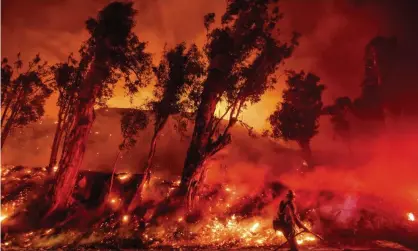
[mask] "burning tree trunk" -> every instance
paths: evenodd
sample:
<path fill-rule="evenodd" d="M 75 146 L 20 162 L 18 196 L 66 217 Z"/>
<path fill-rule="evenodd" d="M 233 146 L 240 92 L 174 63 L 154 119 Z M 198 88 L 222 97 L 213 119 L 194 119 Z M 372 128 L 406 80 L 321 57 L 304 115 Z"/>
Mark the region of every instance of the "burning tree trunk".
<path fill-rule="evenodd" d="M 168 119 L 168 117 L 164 117 L 156 126 L 154 130 L 154 133 L 151 142 L 147 160 L 145 164 L 143 181 L 140 183 L 149 183 L 151 172 L 152 162 L 155 155 L 158 137 L 165 125 Z"/>
<path fill-rule="evenodd" d="M 252 2 L 242 5 L 237 1 L 229 1 L 227 10 L 222 19 L 225 26 L 221 29 L 215 29 L 209 36 L 208 53 L 210 57 L 209 73 L 205 82 L 195 121 L 193 136 L 186 157 L 179 192 L 182 197 L 186 195 L 189 208 L 193 207 L 193 203 L 198 191 L 206 176 L 205 161 L 222 149 L 231 142 L 230 129 L 235 125 L 246 102 L 256 103 L 267 89 L 271 87 L 274 81 L 268 81 L 268 77 L 276 70 L 277 65 L 291 55 L 294 47 L 297 43 L 297 33 L 293 38 L 291 44 L 284 44 L 274 38 L 273 32 L 275 25 L 280 18 L 279 7 L 274 7 L 272 12 L 268 11 L 274 1 L 267 1 Z M 221 98 L 225 99 L 229 105 L 224 115 L 217 119 L 214 113 Z M 224 117 L 230 111 L 229 121 L 221 133 L 219 127 Z"/>
<path fill-rule="evenodd" d="M 156 150 L 158 137 L 168 120 L 170 116 L 179 115 L 182 117 L 187 117 L 186 112 L 196 111 L 195 104 L 196 100 L 193 97 L 186 101 L 181 101 L 184 96 L 194 97 L 194 94 L 199 92 L 201 84 L 201 79 L 205 73 L 205 65 L 202 59 L 202 55 L 196 45 L 192 45 L 187 52 L 186 47 L 183 42 L 172 49 L 166 52 L 158 67 L 154 67 L 154 72 L 158 80 L 154 91 L 155 97 L 155 101 L 150 102 L 150 106 L 155 115 L 154 131 L 151 142 L 147 160 L 144 167 L 142 180 L 138 186 L 135 195 L 128 208 L 128 212 L 134 210 L 142 199 L 142 193 L 151 176 L 152 163 Z M 178 127 L 178 132 L 182 134 L 182 129 Z"/>
<path fill-rule="evenodd" d="M 116 157 L 113 164 L 112 170 L 112 174 L 110 182 L 109 190 L 108 194 L 110 194 L 113 186 L 114 176 L 115 176 L 117 163 L 119 159 L 122 152 L 122 151 L 123 150 L 119 149 Z"/>
<path fill-rule="evenodd" d="M 54 166 L 55 166 L 57 162 L 57 158 L 59 147 L 62 137 L 62 123 L 61 114 L 59 114 L 58 121 L 51 149 L 50 162 L 49 160 L 48 170 L 51 171 Z"/>
<path fill-rule="evenodd" d="M 216 130 L 218 130 L 218 125 L 231 108 L 228 108 L 224 115 L 217 121 L 213 118 L 218 100 L 217 98 L 210 94 L 205 97 L 205 89 L 202 95 L 202 100 L 208 100 L 208 105 L 202 107 L 202 104 L 198 109 L 202 108 L 203 112 L 199 115 L 199 110 L 196 120 L 195 129 L 192 140 L 187 153 L 183 171 L 179 190 L 179 194 L 187 197 L 187 204 L 188 208 L 192 208 L 194 204 L 194 200 L 200 187 L 204 182 L 206 175 L 205 163 L 207 159 L 215 154 L 231 142 L 230 128 L 234 126 L 236 122 L 244 101 L 240 101 L 238 106 L 238 101 L 233 104 L 229 121 L 223 133 L 214 141 L 212 138 Z"/>
<path fill-rule="evenodd" d="M 74 120 L 71 120 L 71 132 L 65 144 L 59 165 L 56 181 L 50 192 L 52 199 L 50 209 L 44 218 L 48 217 L 52 212 L 65 208 L 71 201 L 71 197 L 83 159 L 89 134 L 95 118 L 94 107 L 100 99 L 111 93 L 109 85 L 117 83 L 119 76 L 116 72 L 121 73 L 125 81 L 125 87 L 130 94 L 137 92 L 139 88 L 145 86 L 148 82 L 148 74 L 150 70 L 151 58 L 149 54 L 144 52 L 145 46 L 132 31 L 134 24 L 133 18 L 136 12 L 133 8 L 133 2 L 112 2 L 100 11 L 96 19 L 92 18 L 87 20 L 86 27 L 91 36 L 80 51 L 82 58 L 89 58 L 90 65 L 86 73 L 78 92 L 78 99 L 74 113 Z M 135 75 L 137 79 L 133 81 L 130 75 Z"/>
<path fill-rule="evenodd" d="M 56 130 L 54 136 L 53 143 L 51 149 L 50 159 L 48 167 L 48 168 L 50 172 L 55 165 L 56 167 L 58 153 L 62 140 L 64 137 L 64 133 L 67 128 L 68 130 L 68 126 L 65 126 L 68 124 L 67 119 L 70 102 L 68 103 L 66 107 L 62 108 L 60 108 L 58 116 L 58 118 Z"/>
<path fill-rule="evenodd" d="M 52 205 L 46 217 L 55 210 L 64 208 L 71 203 L 71 195 L 76 183 L 78 172 L 81 166 L 85 151 L 88 137 L 95 118 L 94 111 L 94 106 L 96 103 L 96 98 L 99 94 L 106 75 L 106 70 L 102 66 L 103 63 L 96 59 L 92 64 L 90 69 L 86 77 L 85 81 L 80 90 L 79 99 L 75 113 L 75 125 L 72 129 L 69 137 L 69 141 L 64 152 L 60 162 L 56 182 L 52 189 Z"/>
<path fill-rule="evenodd" d="M 58 117 L 57 125 L 51 150 L 50 160 L 48 168 L 50 172 L 57 163 L 57 159 L 59 150 L 61 146 L 65 150 L 65 144 L 62 144 L 63 140 L 65 141 L 69 133 L 67 132 L 71 130 L 72 121 L 72 117 L 70 118 L 74 109 L 74 105 L 73 98 L 70 98 L 66 103 L 64 107 L 60 108 L 59 112 Z"/>
<path fill-rule="evenodd" d="M 143 171 L 143 176 L 140 183 L 138 185 L 137 189 L 133 198 L 128 208 L 128 212 L 130 212 L 136 208 L 141 201 L 142 199 L 142 193 L 146 185 L 149 184 L 150 178 L 151 178 L 151 174 L 152 162 L 156 151 L 157 141 L 159 135 L 162 130 L 168 119 L 168 117 L 164 117 L 161 122 L 160 120 L 156 125 L 151 142 L 149 151 L 146 163 L 145 164 Z"/>
<path fill-rule="evenodd" d="M 180 195 L 193 194 L 202 173 L 202 168 L 207 155 L 207 148 L 211 141 L 213 116 L 220 98 L 219 94 L 224 92 L 227 86 L 225 82 L 227 74 L 218 70 L 214 69 L 209 73 L 201 98 L 201 104 L 198 109 L 197 115 L 195 121 L 195 126 L 190 145 L 187 153 L 181 180 L 180 191 Z"/>

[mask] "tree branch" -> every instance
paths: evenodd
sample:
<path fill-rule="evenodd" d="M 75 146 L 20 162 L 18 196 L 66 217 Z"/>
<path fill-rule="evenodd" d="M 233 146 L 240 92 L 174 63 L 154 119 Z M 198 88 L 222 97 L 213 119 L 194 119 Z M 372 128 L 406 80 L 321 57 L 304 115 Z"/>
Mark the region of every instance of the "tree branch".
<path fill-rule="evenodd" d="M 212 138 L 214 134 L 220 123 L 231 109 L 234 106 L 232 105 L 228 106 L 228 107 L 223 115 L 217 120 L 215 124 L 212 128 L 212 130 L 209 138 Z"/>

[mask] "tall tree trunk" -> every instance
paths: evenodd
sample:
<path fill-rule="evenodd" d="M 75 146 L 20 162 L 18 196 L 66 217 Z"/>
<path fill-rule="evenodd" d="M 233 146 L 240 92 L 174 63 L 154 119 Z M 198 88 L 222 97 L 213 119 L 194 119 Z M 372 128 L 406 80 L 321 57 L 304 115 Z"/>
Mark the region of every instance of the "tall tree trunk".
<path fill-rule="evenodd" d="M 131 202 L 128 207 L 128 212 L 131 212 L 141 203 L 142 199 L 142 193 L 146 184 L 148 184 L 150 179 L 151 175 L 152 162 L 155 155 L 157 143 L 157 140 L 160 133 L 164 127 L 169 117 L 165 117 L 160 120 L 162 121 L 157 121 L 155 127 L 153 136 L 151 142 L 147 160 L 144 167 L 143 176 L 138 186 L 134 196 Z"/>
<path fill-rule="evenodd" d="M 78 173 L 82 163 L 89 134 L 95 118 L 94 107 L 96 99 L 101 90 L 103 82 L 105 79 L 107 69 L 104 62 L 101 62 L 97 59 L 95 59 L 92 64 L 80 91 L 77 106 L 75 113 L 74 125 L 69 136 L 68 143 L 59 164 L 59 167 L 56 181 L 51 190 L 52 201 L 50 209 L 44 217 L 47 217 L 56 210 L 64 209 L 72 200 L 71 196 L 76 183 Z"/>
<path fill-rule="evenodd" d="M 12 124 L 12 120 L 13 119 L 9 118 L 6 123 L 1 133 L 1 149 L 2 149 L 11 130 L 12 126 L 13 122 Z"/>
<path fill-rule="evenodd" d="M 12 106 L 12 114 L 17 108 L 19 99 L 21 99 L 24 92 L 21 88 L 19 91 L 19 88 L 15 88 L 11 91 L 14 92 L 15 92 L 12 97 L 8 99 L 4 109 L 3 108 L 3 113 L 1 119 L 1 127 L 3 127 L 3 123 L 6 119 L 6 117 L 10 107 L 11 104 Z M 13 105 L 13 101 L 15 98 L 16 93 L 18 93 L 17 97 L 14 104 Z"/>
<path fill-rule="evenodd" d="M 3 123 L 6 118 L 6 114 L 7 114 L 10 107 L 11 101 L 10 99 L 8 102 L 7 100 L 7 103 L 4 109 L 3 108 L 3 113 L 1 119 L 1 125 L 3 128 Z"/>
<path fill-rule="evenodd" d="M 70 125 L 70 121 L 68 121 L 69 114 L 72 107 L 70 106 L 74 105 L 73 101 L 73 97 L 67 101 L 67 103 L 59 112 L 58 117 L 58 121 L 56 131 L 55 133 L 51 151 L 50 159 L 48 167 L 48 171 L 50 172 L 57 163 L 57 159 L 62 140 L 66 138 L 68 133 L 66 132 L 71 128 Z M 64 144 L 63 147 L 64 149 Z"/>
<path fill-rule="evenodd" d="M 58 117 L 58 121 L 55 133 L 51 150 L 50 159 L 48 167 L 48 171 L 51 172 L 51 171 L 56 164 L 57 162 L 57 157 L 60 144 L 62 137 L 62 126 L 63 122 L 62 117 L 63 109 L 60 109 Z"/>
<path fill-rule="evenodd" d="M 108 195 L 110 194 L 113 186 L 114 176 L 115 176 L 117 163 L 120 157 L 122 151 L 119 149 L 115 160 L 114 161 L 112 170 L 112 174 L 110 182 L 109 190 Z"/>
<path fill-rule="evenodd" d="M 221 93 L 223 93 L 226 87 L 225 81 L 226 75 L 225 73 L 218 70 L 212 70 L 207 78 L 201 98 L 201 103 L 199 106 L 196 117 L 194 129 L 191 142 L 187 153 L 183 170 L 179 191 L 179 195 L 183 196 L 195 194 L 198 189 L 197 185 L 201 175 L 204 162 L 206 160 L 207 148 L 211 140 L 212 126 L 214 113 Z"/>
<path fill-rule="evenodd" d="M 191 142 L 188 149 L 182 173 L 181 183 L 178 192 L 179 196 L 194 195 L 199 188 L 199 181 L 202 174 L 202 168 L 207 157 L 207 149 L 211 142 L 212 131 L 213 127 L 215 110 L 220 98 L 227 88 L 226 80 L 232 69 L 236 59 L 227 53 L 221 53 L 216 55 L 211 59 L 208 72 L 208 76 L 204 83 L 204 87 L 201 96 L 201 102 L 198 108 Z M 244 37 L 242 36 L 243 32 L 248 29 L 246 23 L 252 16 L 252 12 L 245 12 L 241 11 L 238 15 L 232 39 L 236 45 L 242 44 Z"/>
<path fill-rule="evenodd" d="M 19 102 L 22 97 L 24 93 L 24 90 L 20 89 L 20 90 L 17 89 L 14 91 L 19 92 L 15 100 L 14 97 L 10 98 L 3 112 L 1 120 L 1 125 L 3 129 L 3 123 L 5 120 L 8 122 L 13 116 L 12 122 L 12 124 L 14 119 L 19 109 L 20 111 L 20 104 Z M 12 113 L 7 121 L 6 119 L 6 115 L 10 107 L 10 105 L 12 105 L 11 109 Z M 14 99 L 14 103 L 13 102 Z M 9 130 L 10 132 L 10 129 Z"/>
<path fill-rule="evenodd" d="M 1 149 L 2 149 L 10 132 L 13 127 L 14 122 L 15 118 L 18 113 L 20 109 L 20 108 L 16 103 L 13 107 L 13 108 L 12 112 L 10 116 L 7 120 L 5 125 L 2 129 L 1 136 Z"/>
<path fill-rule="evenodd" d="M 67 147 L 70 137 L 71 132 L 73 127 L 74 127 L 75 122 L 75 118 L 74 116 L 75 112 L 75 107 L 74 101 L 72 101 L 69 107 L 66 115 L 64 119 L 65 122 L 64 122 L 62 130 L 63 134 L 63 139 L 64 141 L 62 145 L 62 151 L 61 156 L 63 156 L 65 151 L 66 151 Z"/>

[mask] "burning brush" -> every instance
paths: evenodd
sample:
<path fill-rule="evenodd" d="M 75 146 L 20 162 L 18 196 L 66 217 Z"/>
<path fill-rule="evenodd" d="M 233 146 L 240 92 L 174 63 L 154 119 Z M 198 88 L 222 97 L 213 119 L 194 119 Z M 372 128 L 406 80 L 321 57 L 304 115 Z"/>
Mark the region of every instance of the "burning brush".
<path fill-rule="evenodd" d="M 111 248 L 122 247 L 131 248 L 136 245 L 140 247 L 160 247 L 164 246 L 175 247 L 248 247 L 279 246 L 284 244 L 286 240 L 281 231 L 274 231 L 271 223 L 273 216 L 277 211 L 277 199 L 282 186 L 267 186 L 260 191 L 249 194 L 247 190 L 240 190 L 240 187 L 233 184 L 217 184 L 210 187 L 200 196 L 199 207 L 195 209 L 199 214 L 198 220 L 192 220 L 193 216 L 180 206 L 164 215 L 159 215 L 156 205 L 167 198 L 178 185 L 178 181 L 168 182 L 156 176 L 149 182 L 149 187 L 144 194 L 144 202 L 147 206 L 143 213 L 136 213 L 128 214 L 122 209 L 129 200 L 130 189 L 136 178 L 131 174 L 124 173 L 117 175 L 115 189 L 104 197 L 98 195 L 96 199 L 105 198 L 98 207 L 83 207 L 83 201 L 78 202 L 86 214 L 76 211 L 67 213 L 81 217 L 74 217 L 65 224 L 57 226 L 40 227 L 15 234 L 9 233 L 2 238 L 2 245 L 10 247 L 18 246 L 24 249 L 33 248 L 47 248 L 89 246 L 97 246 Z M 9 167 L 3 167 L 2 174 L 2 209 L 0 219 L 2 223 L 13 224 L 13 213 L 27 210 L 27 202 L 38 192 L 38 188 L 47 177 L 47 172 L 41 169 L 33 169 Z M 321 244 L 320 237 L 307 232 L 302 232 L 296 238 L 297 244 L 307 246 L 315 246 Z M 415 216 L 413 212 L 408 212 L 405 218 L 410 222 L 415 222 Z M 309 221 L 302 221 L 307 228 L 317 227 L 316 223 Z M 95 194 L 96 187 L 88 185 L 84 187 L 91 189 L 87 194 Z M 92 176 L 86 181 L 100 179 L 93 174 L 88 174 Z M 102 188 L 104 183 L 98 182 L 96 186 Z M 103 204 L 105 210 L 98 212 Z M 108 193 L 108 189 L 101 189 Z M 417 224 L 408 224 L 412 226 Z"/>

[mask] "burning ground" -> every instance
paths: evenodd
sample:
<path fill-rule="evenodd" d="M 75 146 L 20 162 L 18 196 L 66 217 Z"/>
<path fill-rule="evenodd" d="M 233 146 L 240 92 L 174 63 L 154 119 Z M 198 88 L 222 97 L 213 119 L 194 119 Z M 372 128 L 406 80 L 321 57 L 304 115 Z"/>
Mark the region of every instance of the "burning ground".
<path fill-rule="evenodd" d="M 350 154 L 341 147 L 335 147 L 333 152 L 322 146 L 327 135 L 319 135 L 313 146 L 319 163 L 315 170 L 303 173 L 296 171 L 298 157 L 295 151 L 281 146 L 260 137 L 253 139 L 238 127 L 234 134 L 234 143 L 223 151 L 217 158 L 210 161 L 206 184 L 200 193 L 198 206 L 189 214 L 173 196 L 179 183 L 179 169 L 174 158 L 170 170 L 160 167 L 145 191 L 143 207 L 131 214 L 126 214 L 124 210 L 132 197 L 137 183 L 142 178 L 130 169 L 122 167 L 132 165 L 126 160 L 118 170 L 111 191 L 108 195 L 111 173 L 101 164 L 92 167 L 94 153 L 100 146 L 90 147 L 89 166 L 85 166 L 80 175 L 71 208 L 59 215 L 51 222 L 42 222 L 39 218 L 46 206 L 45 191 L 54 174 L 49 176 L 44 168 L 2 164 L 2 247 L 6 250 L 35 248 L 56 250 L 60 248 L 98 249 L 151 248 L 173 247 L 211 249 L 245 248 L 270 250 L 279 246 L 285 241 L 281 233 L 272 231 L 272 222 L 279 202 L 288 188 L 295 189 L 298 195 L 297 204 L 302 219 L 314 232 L 323 236 L 326 241 L 322 242 L 311 234 L 298 235 L 298 241 L 303 247 L 318 249 L 324 248 L 337 250 L 355 248 L 389 250 L 417 249 L 418 245 L 418 227 L 415 217 L 418 213 L 418 195 L 415 147 L 417 136 L 411 126 L 396 124 L 403 130 L 390 130 L 372 140 L 353 142 L 353 150 Z M 94 130 L 110 138 L 119 136 L 113 131 L 105 131 L 105 112 L 101 111 Z M 161 166 L 168 165 L 164 160 L 164 148 L 170 149 L 169 142 L 163 142 L 157 163 Z M 104 152 L 108 147 L 109 141 L 101 139 L 89 143 L 102 145 Z M 185 149 L 177 149 L 179 155 L 185 153 Z M 26 159 L 29 153 L 22 153 L 22 159 Z M 170 135 L 171 128 L 164 134 Z"/>

